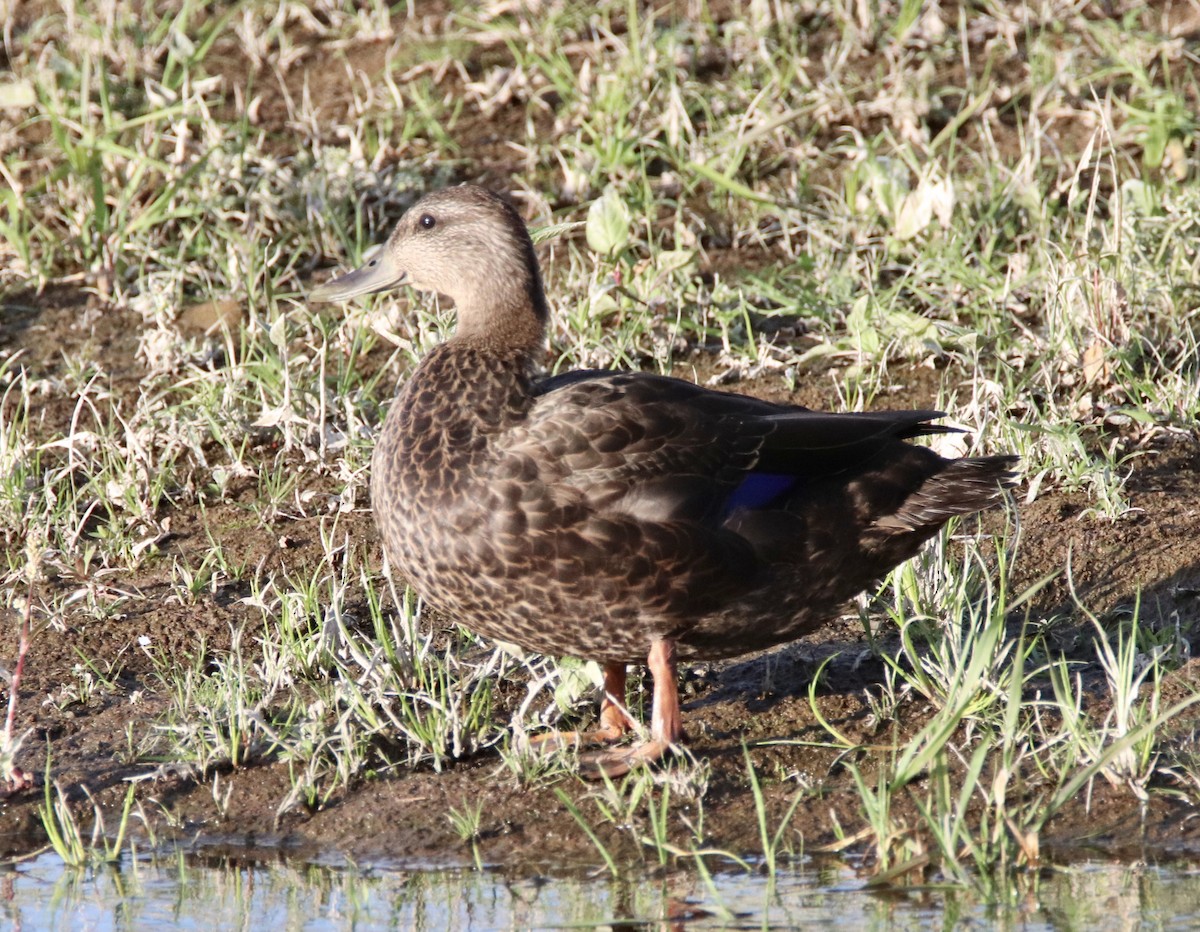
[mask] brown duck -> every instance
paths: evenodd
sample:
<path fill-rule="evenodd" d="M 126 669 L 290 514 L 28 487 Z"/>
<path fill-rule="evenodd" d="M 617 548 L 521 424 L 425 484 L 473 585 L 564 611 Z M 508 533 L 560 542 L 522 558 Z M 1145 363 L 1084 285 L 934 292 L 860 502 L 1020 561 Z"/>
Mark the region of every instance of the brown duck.
<path fill-rule="evenodd" d="M 544 348 L 548 310 L 534 248 L 522 219 L 502 198 L 476 186 L 462 186 L 429 193 L 404 215 L 384 247 L 363 267 L 313 290 L 313 301 L 341 300 L 405 284 L 451 297 L 457 310 L 457 332 L 423 358 L 393 403 L 373 457 L 370 493 L 389 561 L 428 602 L 477 632 L 540 652 L 581 656 L 603 663 L 606 692 L 595 740 L 616 740 L 632 727 L 625 703 L 626 665 L 646 661 L 655 679 L 650 740 L 597 756 L 598 768 L 617 774 L 639 761 L 657 759 L 683 736 L 676 680 L 676 661 L 736 656 L 795 639 L 827 622 L 849 600 L 917 551 L 949 518 L 987 508 L 1011 482 L 1012 456 L 948 459 L 906 440 L 949 430 L 931 423 L 940 411 L 830 414 L 712 390 L 662 375 L 592 370 L 540 377 L 536 363 Z"/>

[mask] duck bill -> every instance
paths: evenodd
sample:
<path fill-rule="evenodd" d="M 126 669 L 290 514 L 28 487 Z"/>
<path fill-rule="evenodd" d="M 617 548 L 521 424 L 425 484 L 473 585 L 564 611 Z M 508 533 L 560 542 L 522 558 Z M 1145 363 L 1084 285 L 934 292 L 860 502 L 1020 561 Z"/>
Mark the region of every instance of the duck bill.
<path fill-rule="evenodd" d="M 381 251 L 358 269 L 318 286 L 310 292 L 309 300 L 315 302 L 327 302 L 342 301 L 363 295 L 381 292 L 400 285 L 405 281 L 406 275 L 387 254 L 385 250 Z"/>

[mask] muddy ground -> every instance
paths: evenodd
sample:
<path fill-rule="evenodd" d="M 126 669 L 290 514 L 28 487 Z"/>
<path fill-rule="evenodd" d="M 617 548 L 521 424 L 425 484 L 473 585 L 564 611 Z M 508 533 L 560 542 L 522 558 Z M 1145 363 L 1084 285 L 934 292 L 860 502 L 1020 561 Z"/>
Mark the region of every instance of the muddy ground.
<path fill-rule="evenodd" d="M 184 509 L 173 515 L 163 557 L 143 573 L 89 579 L 64 576 L 47 585 L 71 590 L 90 585 L 131 594 L 119 615 L 102 622 L 80 622 L 69 615 L 35 633 L 21 690 L 17 726 L 32 729 L 19 763 L 40 775 L 49 747 L 55 779 L 78 795 L 82 785 L 109 808 L 119 805 L 129 780 L 155 773 L 156 764 L 131 755 L 129 735 L 143 734 L 163 708 L 150 663 L 135 647 L 142 635 L 187 657 L 204 638 L 213 653 L 229 645 L 230 629 L 250 618 L 237 589 L 202 594 L 193 606 L 165 602 L 171 553 L 198 561 L 212 532 L 252 564 L 262 558 L 299 567 L 319 556 L 317 518 L 289 520 L 274 528 L 247 529 L 238 506 L 210 508 L 206 519 Z M 534 865 L 595 862 L 595 850 L 556 793 L 556 786 L 579 800 L 592 790 L 585 783 L 521 786 L 502 766 L 494 750 L 485 750 L 444 770 L 393 771 L 355 784 L 317 811 L 294 810 L 277 820 L 277 808 L 290 789 L 287 766 L 265 760 L 219 771 L 219 795 L 229 794 L 227 807 L 217 808 L 211 781 L 168 769 L 138 783 L 138 798 L 158 837 L 213 845 L 418 863 L 463 862 L 471 853 L 442 814 L 471 800 L 484 802 L 478 845 L 484 862 Z M 778 823 L 801 783 L 810 785 L 792 821 L 791 842 L 811 849 L 837 843 L 837 829 L 852 835 L 864 825 L 858 794 L 845 765 L 851 759 L 870 774 L 873 754 L 807 746 L 830 741 L 809 707 L 808 684 L 819 662 L 837 652 L 820 685 L 817 700 L 822 717 L 867 749 L 899 746 L 928 720 L 931 710 L 919 697 L 905 700 L 893 721 L 875 721 L 866 699 L 884 671 L 855 620 L 832 625 L 800 642 L 759 656 L 694 667 L 684 674 L 685 721 L 694 754 L 712 762 L 703 822 L 710 845 L 734 851 L 761 850 L 743 753 L 745 743 L 764 782 L 772 823 Z M 1173 442 L 1150 449 L 1135 461 L 1126 489 L 1131 510 L 1116 522 L 1087 516 L 1087 496 L 1050 491 L 1019 507 L 1023 541 L 1013 585 L 1016 592 L 1071 556 L 1077 592 L 1096 612 L 1120 613 L 1141 593 L 1144 616 L 1193 630 L 1200 621 L 1200 473 L 1200 441 L 1177 434 Z M 4 347 L 23 349 L 31 375 L 52 378 L 63 365 L 63 355 L 85 354 L 113 374 L 115 385 L 136 392 L 141 374 L 134 353 L 140 318 L 78 292 L 60 289 L 15 300 L 0 326 Z M 1156 792 L 1144 806 L 1130 791 L 1099 781 L 1044 832 L 1041 850 L 1124 852 L 1137 857 L 1200 852 L 1200 821 L 1187 797 Z M 0 851 L 19 856 L 45 843 L 38 816 L 43 791 L 39 787 L 10 795 L 0 807 Z M 1086 627 L 1061 578 L 1038 594 L 1031 617 L 1056 621 L 1064 643 L 1086 638 Z M 112 672 L 115 689 L 98 691 L 85 704 L 55 703 L 82 657 Z M 72 399 L 45 397 L 34 418 L 48 431 L 65 428 Z M 1200 671 L 1195 659 L 1165 677 L 1165 701 L 1180 699 Z M 894 403 L 928 406 L 928 386 L 916 380 Z M 786 395 L 777 382 L 741 383 L 739 389 L 782 398 Z M 376 540 L 366 510 L 352 516 L 351 533 Z M 629 838 L 611 825 L 597 825 L 602 837 L 619 850 Z M 5 626 L 3 657 L 15 657 L 17 618 Z M 1190 743 L 1195 721 L 1175 723 L 1181 745 Z M 911 795 L 902 793 L 895 804 L 916 822 Z M 1163 775 L 1160 788 L 1193 789 Z M 1002 518 L 992 515 L 979 528 L 984 535 Z M 278 547 L 281 534 L 293 542 L 285 552 Z M 822 401 L 810 387 L 803 401 Z"/>

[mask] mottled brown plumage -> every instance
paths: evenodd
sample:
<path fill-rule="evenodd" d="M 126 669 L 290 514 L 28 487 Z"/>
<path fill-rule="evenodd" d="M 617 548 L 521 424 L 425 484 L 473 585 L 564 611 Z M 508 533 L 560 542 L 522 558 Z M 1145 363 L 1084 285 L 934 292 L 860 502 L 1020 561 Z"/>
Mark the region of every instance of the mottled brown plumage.
<path fill-rule="evenodd" d="M 929 422 L 941 414 L 930 411 L 828 414 L 702 388 L 685 381 L 648 374 L 583 371 L 545 379 L 536 375 L 548 314 L 534 249 L 521 218 L 505 201 L 481 188 L 465 186 L 430 193 L 407 212 L 381 252 L 361 269 L 313 291 L 314 300 L 338 300 L 404 283 L 453 297 L 458 315 L 457 334 L 428 354 L 401 390 L 389 413 L 373 458 L 371 488 L 374 511 L 390 561 L 426 600 L 476 632 L 543 652 L 578 656 L 604 662 L 609 693 L 603 711 L 604 737 L 616 737 L 630 725 L 623 708 L 625 664 L 649 661 L 656 683 L 652 741 L 604 761 L 611 772 L 660 753 L 682 735 L 674 678 L 676 660 L 729 657 L 792 640 L 828 621 L 851 598 L 915 552 L 951 517 L 987 508 L 1011 481 L 1012 456 L 947 460 L 907 439 L 946 430 Z"/>

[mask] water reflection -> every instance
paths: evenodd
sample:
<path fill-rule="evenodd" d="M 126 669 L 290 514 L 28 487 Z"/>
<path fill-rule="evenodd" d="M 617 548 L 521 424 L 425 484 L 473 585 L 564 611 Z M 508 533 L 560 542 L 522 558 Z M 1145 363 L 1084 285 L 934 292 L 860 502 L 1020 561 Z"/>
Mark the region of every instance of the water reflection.
<path fill-rule="evenodd" d="M 0 908 L 11 929 L 139 930 L 144 929 L 400 930 L 584 928 L 640 929 L 645 928 L 791 928 L 834 925 L 851 929 L 1060 929 L 1119 930 L 1152 927 L 1200 928 L 1200 873 L 1192 869 L 1094 862 L 1044 871 L 1005 907 L 988 906 L 962 891 L 939 889 L 883 895 L 867 891 L 863 881 L 844 865 L 786 869 L 772 881 L 755 874 L 685 871 L 615 879 L 598 875 L 570 878 L 514 877 L 498 871 L 329 868 L 308 862 L 248 863 L 243 859 L 178 855 L 128 856 L 119 867 L 83 871 L 67 868 L 51 853 L 14 866 L 0 876 Z"/>

